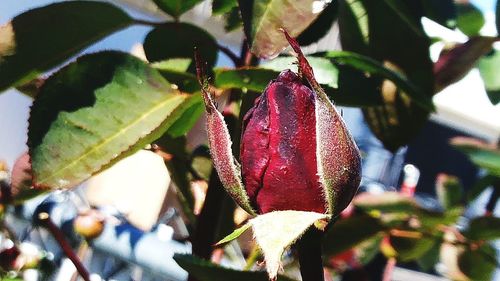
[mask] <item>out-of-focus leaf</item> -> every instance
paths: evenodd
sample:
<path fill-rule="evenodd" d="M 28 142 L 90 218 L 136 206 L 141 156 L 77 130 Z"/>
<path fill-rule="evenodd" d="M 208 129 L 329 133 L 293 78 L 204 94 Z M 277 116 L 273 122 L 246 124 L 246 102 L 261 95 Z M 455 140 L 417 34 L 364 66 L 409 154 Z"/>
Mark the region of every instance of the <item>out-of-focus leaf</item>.
<path fill-rule="evenodd" d="M 200 87 L 195 75 L 191 73 L 187 72 L 181 72 L 173 70 L 164 69 L 160 69 L 159 72 L 165 79 L 171 83 L 176 85 L 181 92 L 192 93 L 200 93 Z"/>
<path fill-rule="evenodd" d="M 187 71 L 192 61 L 190 58 L 171 58 L 173 59 L 169 59 L 162 61 L 156 62 L 151 64 L 151 66 L 159 70 L 160 71 L 164 70 L 165 71 L 172 71 L 183 72 Z"/>
<path fill-rule="evenodd" d="M 431 232 L 435 232 L 440 225 L 448 226 L 456 224 L 459 218 L 463 213 L 464 210 L 463 207 L 454 207 L 442 212 L 430 211 L 422 208 L 418 208 L 415 214 L 419 220 L 423 228 Z"/>
<path fill-rule="evenodd" d="M 491 281 L 495 270 L 498 263 L 495 249 L 489 244 L 482 244 L 479 248 L 475 249 L 466 249 L 458 258 L 458 266 L 460 270 L 465 275 L 472 280 L 477 281 Z"/>
<path fill-rule="evenodd" d="M 500 51 L 496 48 L 494 52 L 480 59 L 478 65 L 479 71 L 484 83 L 488 96 L 490 100 L 493 105 L 500 103 L 500 72 L 498 71 L 498 67 L 500 64 Z"/>
<path fill-rule="evenodd" d="M 239 8 L 238 7 L 234 7 L 228 12 L 224 14 L 225 23 L 224 28 L 227 32 L 230 32 L 235 30 L 243 26 L 243 24 Z"/>
<path fill-rule="evenodd" d="M 355 247 L 363 242 L 375 237 L 379 232 L 384 231 L 385 228 L 380 224 L 378 220 L 370 216 L 365 215 L 361 215 L 339 220 L 331 227 L 328 230 L 323 239 L 323 255 L 327 258 L 331 256 L 339 254 L 347 250 Z"/>
<path fill-rule="evenodd" d="M 92 175 L 113 164 L 124 157 L 140 149 L 163 134 L 185 110 L 183 104 L 188 96 L 179 94 L 158 72 L 142 61 L 128 54 L 117 52 L 103 52 L 84 56 L 56 73 L 45 82 L 31 109 L 28 132 L 28 144 L 30 151 L 35 186 L 47 188 L 66 188 L 74 186 Z"/>
<path fill-rule="evenodd" d="M 23 84 L 17 86 L 16 89 L 17 90 L 23 94 L 31 98 L 35 98 L 44 82 L 45 82 L 45 79 L 41 78 L 36 78 Z"/>
<path fill-rule="evenodd" d="M 210 262 L 191 255 L 174 254 L 174 260 L 190 274 L 200 281 L 268 281 L 268 275 L 264 272 L 240 271 L 219 266 Z M 278 274 L 277 281 L 293 281 L 293 280 Z"/>
<path fill-rule="evenodd" d="M 438 92 L 450 85 L 462 79 L 476 64 L 481 57 L 491 51 L 492 44 L 499 39 L 492 37 L 486 37 L 479 36 L 468 39 L 468 41 L 462 44 L 458 44 L 451 49 L 443 51 L 434 66 L 436 92 Z M 491 73 L 485 73 L 486 76 Z M 498 87 L 500 90 L 500 83 Z"/>
<path fill-rule="evenodd" d="M 442 246 L 438 243 L 435 243 L 429 250 L 418 258 L 416 260 L 417 263 L 423 271 L 429 271 L 433 269 L 435 265 L 439 262 L 440 250 L 440 246 Z"/>
<path fill-rule="evenodd" d="M 215 15 L 221 15 L 225 13 L 229 12 L 234 8 L 238 6 L 238 1 L 236 0 L 213 0 L 212 5 L 212 14 Z"/>
<path fill-rule="evenodd" d="M 11 86 L 21 85 L 35 78 L 41 73 L 61 63 L 86 47 L 118 30 L 122 29 L 133 23 L 132 19 L 122 10 L 108 3 L 89 1 L 71 1 L 51 4 L 43 7 L 30 10 L 15 17 L 9 22 L 0 27 L 0 92 Z"/>
<path fill-rule="evenodd" d="M 500 1 L 498 0 L 497 0 L 496 7 L 496 12 L 495 17 L 497 33 L 500 34 Z"/>
<path fill-rule="evenodd" d="M 468 228 L 464 235 L 471 240 L 494 240 L 500 238 L 500 218 L 489 216 L 483 217 L 478 217 L 471 220 Z"/>
<path fill-rule="evenodd" d="M 492 186 L 496 181 L 500 181 L 500 178 L 497 177 L 492 175 L 486 175 L 477 181 L 472 188 L 468 191 L 467 195 L 467 199 L 469 202 L 473 200 L 479 196 L 484 190 L 490 186 Z"/>
<path fill-rule="evenodd" d="M 198 48 L 200 55 L 208 65 L 208 70 L 214 65 L 217 59 L 217 44 L 214 38 L 204 30 L 191 24 L 183 23 L 167 23 L 153 29 L 146 37 L 144 43 L 144 49 L 147 59 L 151 62 L 156 62 L 174 58 L 193 58 L 194 49 Z M 193 61 L 188 69 L 194 74 L 195 68 Z"/>
<path fill-rule="evenodd" d="M 364 210 L 369 211 L 393 212 L 397 212 L 414 213 L 417 208 L 417 206 L 413 198 L 408 197 L 395 192 L 387 192 L 382 194 L 374 194 L 364 193 L 359 195 L 355 197 L 353 201 L 354 205 Z"/>
<path fill-rule="evenodd" d="M 406 237 L 391 235 L 389 239 L 391 245 L 397 253 L 397 259 L 404 262 L 412 261 L 418 259 L 424 255 L 434 247 L 437 242 L 436 239 L 428 237 L 422 235 L 418 236 L 419 232 L 409 232 L 415 234 L 415 237 Z"/>
<path fill-rule="evenodd" d="M 408 80 L 419 87 L 423 94 L 430 99 L 434 93 L 434 86 L 431 60 L 429 54 L 429 48 L 430 40 L 425 35 L 420 23 L 411 12 L 409 8 L 400 9 L 400 5 L 410 4 L 406 2 L 398 3 L 394 2 L 361 0 L 362 1 L 342 1 L 340 8 L 339 25 L 342 45 L 345 50 L 358 53 L 372 58 L 383 63 L 384 66 L 404 74 Z M 394 151 L 406 144 L 415 137 L 428 119 L 429 111 L 422 108 L 414 102 L 391 82 L 374 77 L 373 86 L 373 91 L 377 91 L 385 104 L 381 106 L 369 107 L 363 110 L 365 118 L 373 132 L 382 142 L 387 149 Z M 360 77 L 358 83 L 366 83 L 366 77 Z M 350 84 L 356 84 L 352 80 Z M 339 79 L 339 84 L 343 83 Z"/>
<path fill-rule="evenodd" d="M 456 2 L 457 16 L 457 28 L 461 31 L 466 35 L 471 37 L 479 35 L 479 32 L 485 23 L 485 19 L 481 11 L 475 6 L 469 2 Z"/>
<path fill-rule="evenodd" d="M 449 209 L 456 206 L 460 205 L 463 195 L 463 187 L 460 181 L 457 177 L 445 174 L 439 174 L 436 180 L 436 187 L 435 185 L 437 197 L 440 203 L 445 209 Z"/>
<path fill-rule="evenodd" d="M 454 28 L 456 25 L 456 9 L 455 5 L 454 0 L 422 0 L 424 15 L 428 18 L 440 24 L 449 28 Z"/>
<path fill-rule="evenodd" d="M 463 137 L 456 137 L 451 140 L 451 144 L 458 149 L 467 155 L 473 163 L 489 171 L 490 174 L 500 177 L 500 149 L 496 146 L 487 144 L 479 140 L 473 138 Z"/>
<path fill-rule="evenodd" d="M 201 0 L 153 0 L 153 1 L 161 10 L 175 18 L 179 17 L 184 13 L 191 9 L 197 4 L 203 1 Z"/>
<path fill-rule="evenodd" d="M 279 29 L 282 28 L 286 29 L 291 36 L 296 37 L 310 25 L 319 15 L 325 7 L 326 1 L 315 1 L 311 0 L 297 1 L 290 2 L 285 0 L 257 0 L 253 1 L 240 1 L 240 8 L 244 25 L 244 29 L 251 47 L 251 51 L 258 57 L 263 58 L 272 58 L 278 55 L 284 49 L 289 45 L 283 34 Z"/>
<path fill-rule="evenodd" d="M 327 4 L 327 6 L 321 13 L 318 18 L 297 37 L 299 44 L 303 46 L 309 45 L 318 41 L 325 36 L 332 26 L 334 22 L 337 18 L 338 12 L 338 1 L 333 1 Z"/>
<path fill-rule="evenodd" d="M 416 103 L 428 110 L 433 110 L 434 106 L 431 98 L 425 95 L 402 74 L 385 67 L 377 61 L 365 56 L 351 52 L 341 51 L 334 51 L 326 53 L 325 57 L 332 59 L 333 62 L 339 64 L 345 64 L 364 72 L 373 75 L 377 75 L 381 77 L 392 81 L 396 86 L 407 94 Z"/>

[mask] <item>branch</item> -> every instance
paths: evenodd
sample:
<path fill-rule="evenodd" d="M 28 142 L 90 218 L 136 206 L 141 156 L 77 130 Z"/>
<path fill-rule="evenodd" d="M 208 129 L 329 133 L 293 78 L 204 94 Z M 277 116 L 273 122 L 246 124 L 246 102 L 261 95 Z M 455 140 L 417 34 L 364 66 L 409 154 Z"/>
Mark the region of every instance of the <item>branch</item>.
<path fill-rule="evenodd" d="M 323 232 L 317 229 L 313 226 L 305 233 L 301 239 L 298 244 L 298 248 L 299 260 L 301 276 L 303 281 L 324 281 L 324 272 L 322 260 L 322 253 L 321 244 Z"/>

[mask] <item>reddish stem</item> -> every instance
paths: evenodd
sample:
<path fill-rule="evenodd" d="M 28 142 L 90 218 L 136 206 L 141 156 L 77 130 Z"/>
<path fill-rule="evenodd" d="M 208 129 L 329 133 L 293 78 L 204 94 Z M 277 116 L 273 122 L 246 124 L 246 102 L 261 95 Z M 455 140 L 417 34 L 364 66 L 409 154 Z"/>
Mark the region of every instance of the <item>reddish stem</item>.
<path fill-rule="evenodd" d="M 383 281 L 391 281 L 391 278 L 393 274 L 394 269 L 396 265 L 396 259 L 394 258 L 390 258 L 387 262 L 383 275 Z"/>
<path fill-rule="evenodd" d="M 48 230 L 57 242 L 67 257 L 71 260 L 81 277 L 86 281 L 90 281 L 90 276 L 88 272 L 78 257 L 75 253 L 67 240 L 64 235 L 61 231 L 53 222 L 50 218 L 49 213 L 41 212 L 38 217 L 40 224 Z"/>

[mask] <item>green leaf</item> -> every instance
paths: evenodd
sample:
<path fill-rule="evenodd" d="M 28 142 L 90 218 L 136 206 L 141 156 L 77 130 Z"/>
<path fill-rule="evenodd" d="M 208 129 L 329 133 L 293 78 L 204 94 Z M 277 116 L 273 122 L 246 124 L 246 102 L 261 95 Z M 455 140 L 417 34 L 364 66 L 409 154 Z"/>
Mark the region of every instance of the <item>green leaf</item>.
<path fill-rule="evenodd" d="M 496 9 L 495 20 L 496 24 L 497 34 L 500 34 L 500 1 L 498 0 L 497 0 L 496 5 Z"/>
<path fill-rule="evenodd" d="M 172 125 L 168 128 L 167 132 L 170 136 L 174 138 L 186 135 L 193 127 L 202 115 L 204 111 L 204 105 L 202 97 L 200 94 L 192 94 L 187 98 L 183 104 L 184 111 Z"/>
<path fill-rule="evenodd" d="M 235 230 L 230 234 L 223 238 L 223 239 L 216 243 L 216 245 L 221 245 L 229 242 L 235 239 L 236 239 L 247 230 L 252 226 L 249 222 L 241 227 Z"/>
<path fill-rule="evenodd" d="M 238 1 L 236 0 L 213 0 L 212 5 L 212 14 L 215 15 L 221 15 L 230 12 L 233 8 L 237 8 L 238 6 Z"/>
<path fill-rule="evenodd" d="M 211 69 L 217 59 L 217 44 L 214 38 L 204 30 L 196 26 L 185 23 L 167 23 L 154 28 L 146 37 L 144 43 L 144 49 L 147 59 L 151 62 L 156 62 L 174 58 L 186 58 L 193 59 L 194 49 L 198 48 L 200 55 L 208 65 L 207 69 Z M 188 70 L 194 73 L 195 69 L 194 62 L 192 62 Z"/>
<path fill-rule="evenodd" d="M 436 92 L 438 92 L 450 85 L 462 79 L 474 67 L 475 67 L 478 61 L 483 61 L 482 57 L 486 54 L 491 51 L 493 43 L 499 39 L 492 37 L 477 36 L 469 39 L 468 41 L 462 44 L 458 44 L 447 51 L 444 49 L 434 67 Z M 500 83 L 498 83 L 494 80 L 488 80 L 493 83 L 497 83 L 500 90 Z M 487 72 L 485 75 L 493 74 L 493 72 Z"/>
<path fill-rule="evenodd" d="M 303 46 L 309 45 L 318 41 L 326 35 L 331 29 L 334 22 L 337 18 L 338 14 L 338 8 L 339 6 L 338 1 L 333 1 L 328 3 L 325 9 L 321 13 L 318 18 L 297 37 L 299 44 Z"/>
<path fill-rule="evenodd" d="M 436 191 L 437 197 L 441 205 L 446 209 L 450 209 L 460 205 L 463 195 L 463 187 L 460 181 L 457 177 L 445 174 L 439 174 L 436 181 Z"/>
<path fill-rule="evenodd" d="M 173 59 L 169 59 L 162 61 L 156 62 L 151 64 L 151 66 L 159 70 L 160 71 L 164 70 L 165 71 L 172 71 L 183 72 L 187 71 L 192 61 L 191 59 L 187 58 L 171 58 Z"/>
<path fill-rule="evenodd" d="M 10 22 L 0 26 L 0 92 L 10 87 L 26 83 L 45 71 L 50 69 L 76 54 L 86 47 L 118 30 L 122 29 L 133 23 L 132 19 L 120 9 L 108 3 L 89 1 L 69 1 L 49 5 L 31 10 L 14 17 Z"/>
<path fill-rule="evenodd" d="M 379 76 L 383 78 L 391 80 L 396 86 L 410 96 L 415 103 L 419 104 L 423 108 L 429 110 L 434 110 L 434 106 L 430 97 L 424 94 L 402 74 L 385 67 L 381 63 L 366 56 L 365 56 L 351 52 L 341 51 L 334 51 L 326 53 L 325 57 L 332 59 L 333 62 L 337 64 L 345 64 L 364 72 Z"/>
<path fill-rule="evenodd" d="M 424 255 L 434 247 L 438 241 L 436 239 L 424 236 L 416 237 L 400 237 L 392 235 L 390 237 L 390 243 L 392 247 L 393 247 L 397 254 L 397 260 L 405 262 L 412 261 L 422 257 Z M 418 234 L 418 231 L 413 233 Z"/>
<path fill-rule="evenodd" d="M 266 87 L 270 81 L 278 76 L 279 72 L 273 70 L 258 68 L 225 69 L 215 68 L 215 76 L 214 85 L 219 88 L 224 89 L 239 88 L 237 89 L 249 90 L 258 92 L 262 92 Z"/>
<path fill-rule="evenodd" d="M 240 5 L 245 31 L 251 47 L 251 51 L 257 56 L 261 58 L 272 58 L 288 46 L 288 44 L 283 34 L 279 29 L 283 28 L 287 30 L 291 36 L 296 37 L 303 31 L 318 17 L 320 13 L 325 7 L 326 1 L 318 1 L 308 0 L 302 1 L 270 0 L 257 0 L 253 1 L 242 1 Z"/>
<path fill-rule="evenodd" d="M 364 215 L 359 215 L 339 220 L 331 227 L 327 231 L 323 239 L 323 256 L 328 257 L 333 256 L 355 247 L 364 242 L 373 238 L 385 229 L 379 222 L 378 220 L 370 216 Z"/>
<path fill-rule="evenodd" d="M 188 96 L 178 93 L 158 72 L 139 59 L 124 53 L 108 51 L 84 56 L 57 72 L 45 82 L 31 109 L 28 132 L 28 144 L 30 151 L 35 186 L 50 188 L 66 188 L 74 186 L 94 174 L 136 151 L 160 136 L 185 110 L 183 104 Z"/>
<path fill-rule="evenodd" d="M 153 1 L 161 10 L 175 18 L 179 17 L 186 12 L 202 1 L 203 0 L 153 0 Z"/>
<path fill-rule="evenodd" d="M 491 175 L 486 175 L 478 180 L 468 192 L 467 195 L 467 199 L 469 202 L 472 201 L 478 197 L 484 190 L 490 186 L 492 186 L 495 182 L 500 180 L 498 177 Z"/>
<path fill-rule="evenodd" d="M 192 275 L 199 281 L 269 281 L 267 274 L 264 272 L 240 271 L 219 266 L 210 262 L 191 255 L 174 254 L 174 259 L 179 265 Z M 293 281 L 293 280 L 278 274 L 277 281 Z"/>
<path fill-rule="evenodd" d="M 469 226 L 467 230 L 464 234 L 469 239 L 477 241 L 478 240 L 494 240 L 500 238 L 500 218 L 496 217 L 484 216 L 486 217 L 479 217 L 475 218 L 470 221 Z"/>
<path fill-rule="evenodd" d="M 457 28 L 461 31 L 466 35 L 471 37 L 479 35 L 479 31 L 481 30 L 485 23 L 485 19 L 481 11 L 477 7 L 472 4 L 468 2 L 456 2 L 457 16 Z"/>
<path fill-rule="evenodd" d="M 472 280 L 477 281 L 488 281 L 492 280 L 493 274 L 496 268 L 498 263 L 495 249 L 489 244 L 484 244 L 477 249 L 466 249 L 458 258 L 458 266 L 461 271 L 468 277 Z"/>
<path fill-rule="evenodd" d="M 456 137 L 451 140 L 451 144 L 456 148 L 467 155 L 473 163 L 484 169 L 488 170 L 490 174 L 500 177 L 500 149 L 492 145 L 490 145 L 476 139 L 464 137 Z"/>
<path fill-rule="evenodd" d="M 422 0 L 422 3 L 424 12 L 424 16 L 440 24 L 449 28 L 455 28 L 456 24 L 456 9 L 455 5 L 454 0 Z"/>
<path fill-rule="evenodd" d="M 432 270 L 437 263 L 438 265 L 440 254 L 440 243 L 435 243 L 430 250 L 429 250 L 418 258 L 416 260 L 417 264 L 419 265 L 422 270 L 428 272 Z"/>
<path fill-rule="evenodd" d="M 394 212 L 414 213 L 417 208 L 417 206 L 413 198 L 408 197 L 395 192 L 387 192 L 383 194 L 374 194 L 364 193 L 359 195 L 354 198 L 353 202 L 355 206 L 367 211 Z"/>
<path fill-rule="evenodd" d="M 249 221 L 252 226 L 252 228 L 256 242 L 259 246 L 265 258 L 266 266 L 270 279 L 272 279 L 276 276 L 281 264 L 281 258 L 284 251 L 292 245 L 313 225 L 318 221 L 330 219 L 328 215 L 313 212 L 295 211 L 276 211 L 257 216 Z"/>
<path fill-rule="evenodd" d="M 224 14 L 224 18 L 225 22 L 224 29 L 228 32 L 230 32 L 238 29 L 242 27 L 244 25 L 243 24 L 239 8 L 238 7 L 234 7 L 228 12 Z"/>
<path fill-rule="evenodd" d="M 498 71 L 498 67 L 500 64 L 500 52 L 497 48 L 492 53 L 480 59 L 478 65 L 479 71 L 484 83 L 488 96 L 490 100 L 493 105 L 497 105 L 500 101 L 500 74 Z"/>
<path fill-rule="evenodd" d="M 423 31 L 420 21 L 416 20 L 410 8 L 401 9 L 393 5 L 410 5 L 410 2 L 395 3 L 394 1 L 376 1 L 364 0 L 358 1 L 350 0 L 340 2 L 339 17 L 340 38 L 344 50 L 358 53 L 369 57 L 383 63 L 385 67 L 404 74 L 411 83 L 418 86 L 421 92 L 430 99 L 434 93 L 433 65 L 429 55 L 429 47 L 430 41 Z M 384 105 L 364 108 L 363 113 L 370 128 L 387 149 L 395 151 L 400 147 L 408 144 L 418 133 L 428 119 L 429 111 L 417 104 L 405 93 L 390 81 L 374 77 L 369 79 L 365 76 L 359 76 L 357 80 L 353 80 L 346 83 L 339 78 L 339 86 L 367 84 L 370 89 L 364 91 L 376 92 L 383 101 Z M 372 80 L 369 84 L 367 80 Z"/>

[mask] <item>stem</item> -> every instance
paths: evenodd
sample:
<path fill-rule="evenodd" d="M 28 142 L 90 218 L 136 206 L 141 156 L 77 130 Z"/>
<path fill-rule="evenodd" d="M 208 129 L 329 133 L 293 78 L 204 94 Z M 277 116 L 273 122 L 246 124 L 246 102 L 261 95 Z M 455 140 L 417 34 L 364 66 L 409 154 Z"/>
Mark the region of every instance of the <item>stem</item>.
<path fill-rule="evenodd" d="M 387 262 L 383 274 L 383 281 L 391 281 L 391 278 L 393 274 L 394 269 L 396 265 L 396 259 L 394 258 L 390 258 Z"/>
<path fill-rule="evenodd" d="M 299 260 L 301 276 L 303 281 L 324 281 L 324 272 L 322 260 L 322 253 L 321 244 L 323 232 L 319 230 L 312 226 L 304 235 L 301 239 L 298 244 L 298 248 Z"/>
<path fill-rule="evenodd" d="M 497 202 L 500 196 L 500 180 L 497 179 L 493 185 L 493 191 L 486 206 L 486 215 L 489 216 L 493 215 Z"/>
<path fill-rule="evenodd" d="M 64 235 L 61 231 L 52 221 L 48 213 L 43 212 L 38 215 L 39 222 L 50 232 L 61 248 L 67 257 L 71 260 L 81 277 L 86 281 L 90 281 L 90 277 L 88 272 L 76 254 L 71 247 L 69 243 L 66 239 Z"/>
<path fill-rule="evenodd" d="M 153 27 L 157 27 L 162 25 L 167 22 L 154 22 L 146 20 L 140 19 L 134 19 L 134 24 L 141 25 L 145 25 Z"/>
<path fill-rule="evenodd" d="M 260 257 L 260 250 L 257 244 L 254 244 L 254 245 L 246 261 L 246 264 L 243 270 L 246 271 L 247 271 L 251 270 L 254 265 L 259 257 Z"/>
<path fill-rule="evenodd" d="M 228 48 L 219 44 L 217 44 L 217 48 L 228 57 L 231 59 L 235 67 L 238 67 L 242 65 L 241 59 L 233 52 Z"/>

